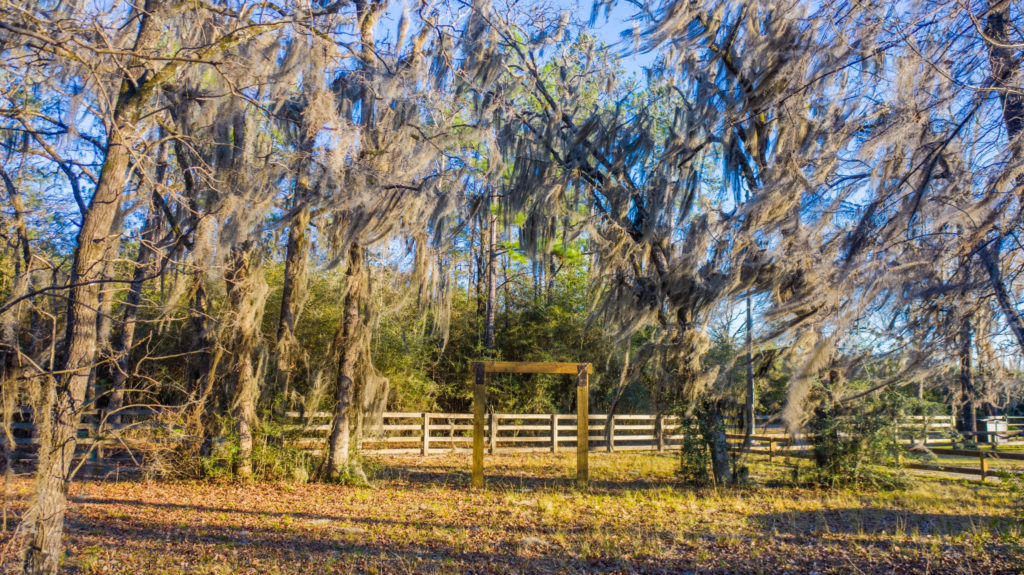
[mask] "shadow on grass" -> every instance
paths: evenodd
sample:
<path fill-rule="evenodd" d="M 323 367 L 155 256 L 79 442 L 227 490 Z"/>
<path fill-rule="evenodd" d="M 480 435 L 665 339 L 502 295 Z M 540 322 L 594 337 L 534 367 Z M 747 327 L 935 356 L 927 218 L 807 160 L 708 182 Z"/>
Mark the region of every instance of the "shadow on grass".
<path fill-rule="evenodd" d="M 584 557 L 567 553 L 551 540 L 538 538 L 534 532 L 502 531 L 499 539 L 469 544 L 455 535 L 467 533 L 467 526 L 424 522 L 383 521 L 344 517 L 335 524 L 318 524 L 314 530 L 300 524 L 238 528 L 203 522 L 182 527 L 180 523 L 119 515 L 71 519 L 67 531 L 86 550 L 101 547 L 113 540 L 130 553 L 141 568 L 148 562 L 190 566 L 184 572 L 192 572 L 204 563 L 218 562 L 230 563 L 229 571 L 263 572 L 269 563 L 282 573 L 379 572 L 388 573 L 593 573 L 598 572 L 679 573 L 693 569 L 688 559 L 658 560 L 641 558 L 625 560 L 614 556 Z M 368 529 L 353 529 L 344 525 L 351 522 L 408 525 L 422 530 L 415 540 Z M 177 507 L 227 513 L 258 513 L 253 512 L 158 503 L 111 501 L 116 504 L 158 508 Z M 321 518 L 315 515 L 262 513 L 267 516 L 280 515 Z M 103 504 L 104 500 L 85 500 L 91 504 Z M 253 559 L 263 563 L 254 567 Z"/>
<path fill-rule="evenodd" d="M 390 463 L 379 466 L 373 473 L 373 481 L 401 481 L 413 485 L 452 487 L 464 487 L 468 489 L 471 484 L 471 474 L 469 470 L 455 469 L 448 467 L 425 468 L 421 465 L 406 465 Z M 569 490 L 578 488 L 578 483 L 572 470 L 572 476 L 530 475 L 525 471 L 511 470 L 506 466 L 484 470 L 485 488 L 500 490 L 517 489 L 554 489 Z M 687 488 L 684 484 L 672 477 L 638 477 L 634 479 L 591 479 L 587 486 L 589 490 L 606 493 L 620 493 L 628 491 L 649 490 L 658 490 L 670 487 Z"/>
<path fill-rule="evenodd" d="M 766 533 L 757 536 L 699 531 L 678 537 L 672 532 L 649 533 L 668 545 L 656 557 L 621 555 L 617 547 L 585 547 L 593 534 L 576 530 L 568 540 L 557 540 L 537 525 L 479 531 L 471 525 L 430 521 L 409 521 L 301 513 L 281 513 L 139 501 L 83 499 L 84 503 L 100 506 L 91 512 L 70 517 L 68 534 L 84 551 L 116 545 L 122 562 L 125 554 L 145 572 L 146 568 L 169 572 L 264 572 L 269 564 L 286 573 L 382 572 L 449 573 L 684 573 L 860 572 L 865 573 L 913 572 L 954 573 L 969 565 L 969 572 L 1015 573 L 1007 564 L 1006 550 L 988 549 L 983 554 L 971 553 L 969 541 L 945 540 L 938 555 L 924 542 L 898 541 L 905 553 L 895 553 L 892 537 L 850 537 L 861 532 L 855 518 L 872 525 L 863 532 L 892 535 L 901 520 L 905 526 L 933 524 L 939 533 L 953 533 L 996 518 L 967 515 L 943 516 L 873 508 L 763 514 L 750 517 Z M 146 514 L 146 510 L 188 509 L 217 515 L 184 522 L 167 514 Z M 225 515 L 262 516 L 262 522 L 247 521 L 240 527 Z M 104 505 L 135 506 L 141 513 L 106 512 Z M 777 550 L 773 553 L 759 554 L 749 552 L 754 540 Z M 276 521 L 285 517 L 318 521 L 314 524 Z M 905 555 L 913 547 L 931 557 Z M 218 570 L 196 569 L 205 564 Z"/>
<path fill-rule="evenodd" d="M 1010 516 L 989 516 L 974 514 L 956 514 L 926 513 L 879 507 L 850 508 L 804 511 L 791 511 L 751 515 L 749 521 L 767 533 L 774 535 L 782 534 L 800 536 L 825 534 L 883 536 L 918 534 L 940 536 L 967 535 L 983 530 L 1001 532 L 1012 527 L 1016 519 Z"/>
<path fill-rule="evenodd" d="M 150 508 L 154 509 L 183 510 L 224 515 L 253 516 L 267 518 L 285 518 L 301 520 L 309 522 L 335 522 L 339 524 L 350 523 L 368 525 L 387 525 L 420 528 L 465 529 L 465 525 L 454 523 L 443 523 L 427 521 L 381 519 L 353 516 L 291 511 L 287 512 L 187 504 L 129 499 L 95 498 L 74 498 L 74 503 L 101 506 L 123 506 L 141 509 Z"/>

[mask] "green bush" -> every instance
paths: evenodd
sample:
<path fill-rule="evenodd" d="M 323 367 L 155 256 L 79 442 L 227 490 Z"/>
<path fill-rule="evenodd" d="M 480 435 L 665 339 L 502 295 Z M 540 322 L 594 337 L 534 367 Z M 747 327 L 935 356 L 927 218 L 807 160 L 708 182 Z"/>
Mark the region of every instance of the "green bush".
<path fill-rule="evenodd" d="M 711 462 L 704 434 L 698 419 L 691 415 L 683 415 L 681 419 L 680 427 L 675 433 L 682 435 L 682 444 L 680 448 L 680 466 L 678 472 L 678 478 L 685 484 L 697 487 L 704 487 L 712 485 L 712 481 L 709 467 Z"/>
<path fill-rule="evenodd" d="M 224 436 L 212 439 L 196 437 L 190 441 L 166 442 L 167 448 L 147 451 L 143 465 L 143 475 L 150 477 L 219 481 L 232 480 L 235 476 L 234 471 L 239 459 L 238 439 L 233 419 L 225 416 L 215 427 L 225 430 Z M 285 427 L 269 418 L 259 424 L 254 431 L 252 458 L 253 478 L 261 480 L 306 482 L 313 476 L 318 461 L 311 453 L 284 445 Z"/>
<path fill-rule="evenodd" d="M 814 480 L 824 486 L 860 485 L 884 488 L 896 488 L 905 485 L 901 464 L 902 445 L 900 444 L 898 423 L 906 398 L 895 392 L 885 392 L 878 398 L 854 407 L 824 405 L 817 407 L 808 427 L 812 443 L 815 468 Z"/>
<path fill-rule="evenodd" d="M 305 483 L 313 476 L 317 463 L 316 459 L 310 452 L 286 446 L 281 439 L 285 436 L 286 429 L 279 423 L 268 419 L 261 423 L 255 432 L 252 460 L 254 477 L 265 480 L 284 480 Z"/>

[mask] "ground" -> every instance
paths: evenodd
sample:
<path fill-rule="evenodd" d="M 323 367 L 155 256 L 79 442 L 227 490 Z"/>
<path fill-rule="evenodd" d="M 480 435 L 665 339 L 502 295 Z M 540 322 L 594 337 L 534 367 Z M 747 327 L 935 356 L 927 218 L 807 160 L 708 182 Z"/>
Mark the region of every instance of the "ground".
<path fill-rule="evenodd" d="M 914 476 L 908 489 L 897 491 L 820 489 L 792 483 L 791 468 L 755 466 L 753 485 L 726 491 L 687 488 L 674 482 L 675 458 L 649 454 L 596 454 L 591 458 L 592 484 L 583 491 L 572 486 L 573 455 L 492 456 L 487 459 L 488 488 L 476 491 L 468 487 L 469 455 L 369 459 L 372 483 L 369 487 L 318 484 L 138 481 L 83 481 L 72 486 L 73 503 L 68 517 L 66 571 L 74 573 L 416 573 L 1024 573 L 1023 527 L 1014 517 L 1014 496 L 1003 484 Z M 31 485 L 28 478 L 15 479 L 8 502 L 14 515 L 23 511 Z M 0 536 L 0 566 L 10 559 L 10 526 Z"/>

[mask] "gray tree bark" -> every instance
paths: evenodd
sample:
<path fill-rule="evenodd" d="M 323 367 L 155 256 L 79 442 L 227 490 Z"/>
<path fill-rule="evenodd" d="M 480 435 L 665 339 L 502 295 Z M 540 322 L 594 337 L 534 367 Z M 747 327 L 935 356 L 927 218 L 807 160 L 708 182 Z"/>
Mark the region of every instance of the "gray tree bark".
<path fill-rule="evenodd" d="M 970 318 L 965 318 L 961 326 L 959 341 L 960 345 L 960 373 L 962 416 L 961 414 L 960 429 L 971 433 L 970 438 L 972 442 L 977 440 L 977 427 L 975 391 L 972 379 L 972 328 Z"/>
<path fill-rule="evenodd" d="M 291 223 L 286 251 L 280 315 L 277 331 L 277 348 L 275 353 L 276 371 L 276 390 L 282 394 L 282 400 L 286 408 L 297 354 L 295 332 L 307 292 L 308 257 L 310 246 L 309 232 L 310 214 L 308 208 L 303 205 Z"/>
<path fill-rule="evenodd" d="M 287 408 L 292 376 L 297 357 L 295 330 L 304 305 L 308 287 L 308 260 L 310 248 L 309 226 L 310 222 L 310 209 L 307 204 L 312 194 L 309 171 L 312 164 L 311 157 L 313 142 L 309 137 L 302 137 L 299 149 L 301 157 L 296 170 L 292 208 L 295 215 L 289 225 L 279 322 L 277 329 L 277 343 L 275 351 L 275 392 L 281 393 L 282 408 Z M 301 129 L 305 127 L 300 116 L 297 121 Z"/>
<path fill-rule="evenodd" d="M 151 207 L 141 236 L 139 250 L 135 263 L 135 269 L 123 304 L 122 329 L 113 353 L 114 365 L 108 408 L 110 415 L 109 421 L 115 425 L 120 422 L 119 410 L 123 407 L 125 390 L 131 368 L 131 351 L 134 345 L 139 305 L 141 301 L 143 284 L 151 269 L 149 263 L 153 252 L 152 246 L 159 223 L 158 212 Z"/>
<path fill-rule="evenodd" d="M 749 295 L 745 298 L 746 308 L 745 337 L 746 362 L 746 391 L 744 407 L 744 429 L 743 450 L 749 450 L 752 443 L 752 436 L 755 431 L 755 414 L 754 410 L 755 396 L 753 365 L 752 310 L 752 299 Z"/>
<path fill-rule="evenodd" d="M 990 3 L 986 23 L 987 47 L 993 83 L 997 89 L 1002 107 L 1004 121 L 1012 157 L 1019 159 L 1024 143 L 1019 140 L 1024 127 L 1024 95 L 1019 84 L 1020 64 L 1013 52 L 1013 45 L 1009 39 L 1008 28 L 1011 24 L 1009 11 L 1010 2 L 1002 0 Z M 1000 309 L 1008 322 L 1022 352 L 1024 354 L 1024 320 L 1012 301 L 1001 272 L 999 260 L 1001 237 L 996 237 L 991 247 L 982 246 L 978 251 L 996 295 Z M 1021 177 L 1017 177 L 1018 188 L 1022 185 Z"/>
<path fill-rule="evenodd" d="M 998 304 L 1017 341 L 1022 353 L 1024 353 L 1024 320 L 1014 305 L 1002 275 L 999 262 L 999 246 L 1000 242 L 997 238 L 989 247 L 982 246 L 978 251 L 994 290 Z"/>
<path fill-rule="evenodd" d="M 713 477 L 717 486 L 726 486 L 732 484 L 733 480 L 725 422 L 720 403 L 716 401 L 708 401 L 704 418 L 703 432 L 711 457 Z"/>
<path fill-rule="evenodd" d="M 498 219 L 495 212 L 497 196 L 496 192 L 492 190 L 488 197 L 488 243 L 487 247 L 486 312 L 484 335 L 484 342 L 487 358 L 494 358 L 496 308 L 497 300 L 497 233 Z"/>
<path fill-rule="evenodd" d="M 232 347 L 232 363 L 233 385 L 232 414 L 235 420 L 238 445 L 238 453 L 235 465 L 235 474 L 242 479 L 251 478 L 253 471 L 252 464 L 253 432 L 256 422 L 256 404 L 259 394 L 259 384 L 255 357 L 267 292 L 267 285 L 257 260 L 256 248 L 250 241 L 233 250 L 232 259 L 229 271 L 226 275 L 227 295 L 233 316 L 230 328 L 234 336 Z"/>
<path fill-rule="evenodd" d="M 348 268 L 346 272 L 347 285 L 341 326 L 337 335 L 335 347 L 339 354 L 335 406 L 329 445 L 328 462 L 328 474 L 330 479 L 335 480 L 343 476 L 349 464 L 350 458 L 350 430 L 353 405 L 355 372 L 358 358 L 358 348 L 355 340 L 359 337 L 360 323 L 360 302 L 365 283 L 364 250 L 360 244 L 354 242 L 350 245 Z"/>
<path fill-rule="evenodd" d="M 103 266 L 102 259 L 108 248 L 110 230 L 121 206 L 131 154 L 127 135 L 135 126 L 144 101 L 139 80 L 144 75 L 144 65 L 133 59 L 122 78 L 119 96 L 107 129 L 106 154 L 92 200 L 82 220 L 70 275 L 65 343 L 58 377 L 49 388 L 43 409 L 36 410 L 39 448 L 34 498 L 24 519 L 29 537 L 22 556 L 22 571 L 27 574 L 53 574 L 58 572 L 62 547 L 63 525 L 67 504 L 67 485 L 71 478 L 72 461 L 77 441 L 77 428 L 82 418 L 82 408 L 97 352 L 97 313 Z M 147 0 L 139 18 L 140 22 L 134 45 L 136 53 L 148 51 L 160 36 L 159 18 L 154 15 L 161 6 L 159 0 Z"/>

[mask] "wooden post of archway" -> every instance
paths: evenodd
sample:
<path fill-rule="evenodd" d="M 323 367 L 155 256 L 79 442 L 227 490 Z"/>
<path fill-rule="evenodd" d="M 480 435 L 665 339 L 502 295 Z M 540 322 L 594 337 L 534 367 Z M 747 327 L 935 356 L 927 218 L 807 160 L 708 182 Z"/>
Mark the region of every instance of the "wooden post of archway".
<path fill-rule="evenodd" d="M 577 483 L 581 486 L 585 486 L 589 479 L 589 375 L 594 371 L 590 363 L 526 362 L 473 362 L 474 377 L 474 412 L 472 479 L 474 487 L 483 487 L 484 428 L 486 395 L 486 373 L 551 374 L 577 375 Z M 496 424 L 496 418 L 492 418 L 492 425 Z"/>

